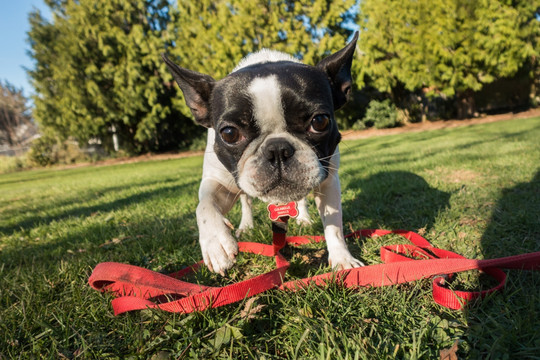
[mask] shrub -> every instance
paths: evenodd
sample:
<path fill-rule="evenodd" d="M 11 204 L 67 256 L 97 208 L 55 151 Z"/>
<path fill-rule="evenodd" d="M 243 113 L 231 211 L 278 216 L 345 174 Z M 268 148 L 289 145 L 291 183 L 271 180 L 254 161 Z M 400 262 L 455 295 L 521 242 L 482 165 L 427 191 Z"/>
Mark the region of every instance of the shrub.
<path fill-rule="evenodd" d="M 69 139 L 62 142 L 47 136 L 43 136 L 31 142 L 32 144 L 27 156 L 29 165 L 36 166 L 47 166 L 57 164 L 73 164 L 78 162 L 82 162 L 96 160 L 92 157 L 100 157 L 97 153 L 93 156 L 82 151 L 77 142 Z"/>
<path fill-rule="evenodd" d="M 359 120 L 365 127 L 369 127 L 373 126 L 378 129 L 395 127 L 399 125 L 398 116 L 398 111 L 395 105 L 388 100 L 380 101 L 374 100 L 370 102 L 365 115 L 363 119 Z M 361 128 L 361 124 L 355 124 L 354 127 L 357 128 Z"/>
<path fill-rule="evenodd" d="M 26 156 L 25 154 L 17 156 L 6 156 L 0 155 L 0 174 L 17 171 L 22 170 L 28 167 Z"/>
<path fill-rule="evenodd" d="M 58 160 L 55 155 L 56 155 L 54 150 L 55 144 L 49 139 L 43 136 L 33 141 L 30 149 L 28 153 L 28 159 L 31 164 L 37 166 L 44 166 L 51 165 L 57 162 Z"/>
<path fill-rule="evenodd" d="M 404 115 L 405 121 L 412 123 L 422 122 L 424 118 L 423 107 L 422 103 L 418 102 L 412 102 L 414 103 L 410 103 L 406 110 L 404 110 Z"/>
<path fill-rule="evenodd" d="M 363 130 L 367 129 L 367 127 L 365 123 L 364 124 L 363 119 L 357 121 L 352 125 L 351 129 L 354 130 Z"/>
<path fill-rule="evenodd" d="M 188 149 L 191 151 L 198 151 L 205 150 L 207 141 L 207 137 L 206 133 L 203 134 L 194 138 Z"/>

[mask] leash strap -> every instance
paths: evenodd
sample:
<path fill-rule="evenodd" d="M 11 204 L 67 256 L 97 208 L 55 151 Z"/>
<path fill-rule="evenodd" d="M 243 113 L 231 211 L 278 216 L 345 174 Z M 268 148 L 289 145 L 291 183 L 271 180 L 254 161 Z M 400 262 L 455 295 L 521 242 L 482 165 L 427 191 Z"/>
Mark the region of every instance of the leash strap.
<path fill-rule="evenodd" d="M 433 277 L 433 298 L 436 303 L 452 309 L 460 309 L 473 299 L 485 296 L 504 287 L 507 275 L 500 269 L 515 269 L 540 270 L 540 252 L 531 253 L 495 259 L 483 260 L 468 259 L 453 252 L 433 247 L 425 238 L 411 231 L 370 229 L 360 230 L 347 235 L 346 238 L 373 237 L 397 234 L 413 243 L 385 246 L 381 248 L 380 255 L 383 263 L 379 264 L 323 274 L 299 280 L 283 282 L 289 263 L 279 251 L 288 244 L 298 246 L 310 243 L 325 241 L 323 236 L 296 236 L 286 237 L 286 220 L 284 231 L 273 233 L 273 245 L 245 242 L 238 242 L 240 252 L 256 254 L 275 258 L 276 268 L 270 272 L 233 284 L 222 287 L 213 287 L 189 283 L 180 279 L 197 270 L 204 262 L 199 262 L 180 271 L 166 275 L 139 267 L 120 263 L 108 262 L 98 264 L 89 278 L 90 287 L 100 291 L 112 293 L 117 297 L 111 301 L 115 315 L 130 311 L 151 308 L 158 308 L 169 312 L 188 313 L 230 304 L 272 289 L 294 290 L 313 285 L 323 286 L 331 282 L 337 281 L 344 286 L 352 288 L 389 286 Z M 480 270 L 497 280 L 497 285 L 490 289 L 478 292 L 456 291 L 445 287 L 446 279 L 451 279 L 455 273 L 470 270 Z"/>

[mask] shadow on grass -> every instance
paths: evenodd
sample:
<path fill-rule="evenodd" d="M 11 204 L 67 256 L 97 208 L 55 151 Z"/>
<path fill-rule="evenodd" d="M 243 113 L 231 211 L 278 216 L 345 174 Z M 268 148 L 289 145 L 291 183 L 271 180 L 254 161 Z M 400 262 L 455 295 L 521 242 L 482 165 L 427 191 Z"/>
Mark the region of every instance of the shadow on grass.
<path fill-rule="evenodd" d="M 41 269 L 51 268 L 53 273 L 57 271 L 58 264 L 65 261 L 93 266 L 99 262 L 108 261 L 124 262 L 139 266 L 151 268 L 163 263 L 167 265 L 173 260 L 175 268 L 192 264 L 198 259 L 200 250 L 195 246 L 197 239 L 193 234 L 195 230 L 195 214 L 186 220 L 178 216 L 154 216 L 141 219 L 134 219 L 126 221 L 117 219 L 105 222 L 91 222 L 80 226 L 67 228 L 54 238 L 54 241 L 38 242 L 8 249 L 0 252 L 0 261 L 6 268 L 33 269 L 37 266 Z"/>
<path fill-rule="evenodd" d="M 105 252 L 108 248 L 121 249 L 118 259 L 124 259 L 137 263 L 144 263 L 145 259 L 138 259 L 137 254 L 159 247 L 167 247 L 174 249 L 180 239 L 191 239 L 195 229 L 194 211 L 188 222 L 178 217 L 164 217 L 157 213 L 153 216 L 142 217 L 138 216 L 130 217 L 114 213 L 124 209 L 156 200 L 175 198 L 179 194 L 192 191 L 196 185 L 196 181 L 179 184 L 172 180 L 141 183 L 147 190 L 138 190 L 123 197 L 122 186 L 115 186 L 99 190 L 101 195 L 106 194 L 116 197 L 110 201 L 105 199 L 94 205 L 88 205 L 88 193 L 80 196 L 86 199 L 81 206 L 42 216 L 34 214 L 11 226 L 1 227 L 0 231 L 11 232 L 21 229 L 28 232 L 39 226 L 48 225 L 39 233 L 40 238 L 0 251 L 0 262 L 10 267 L 32 266 L 33 262 L 38 261 L 43 264 L 52 265 L 65 258 L 85 256 L 87 252 L 94 253 L 96 249 L 102 248 Z M 81 218 L 80 224 L 74 226 L 61 223 L 72 218 Z M 53 240 L 44 238 L 49 236 L 48 232 L 55 233 Z M 89 220 L 95 216 L 99 216 L 98 220 Z M 133 250 L 138 247 L 144 251 Z M 97 254 L 104 253 L 97 250 Z"/>
<path fill-rule="evenodd" d="M 20 221 L 0 227 L 0 232 L 8 235 L 15 231 L 32 228 L 38 225 L 49 224 L 53 221 L 60 221 L 72 217 L 89 217 L 96 213 L 116 211 L 138 203 L 142 203 L 153 199 L 180 192 L 186 191 L 197 183 L 194 181 L 183 184 L 178 184 L 178 179 L 169 179 L 159 181 L 141 183 L 135 186 L 151 187 L 151 190 L 141 191 L 122 197 L 117 198 L 111 201 L 104 201 L 94 205 L 86 205 L 76 206 L 63 210 L 58 209 L 70 206 L 79 202 L 85 204 L 103 196 L 121 192 L 127 190 L 126 186 L 114 186 L 97 190 L 92 190 L 88 191 L 84 194 L 76 194 L 66 199 L 50 202 L 48 206 L 37 208 L 46 215 L 33 214 L 25 217 Z M 9 214 L 7 211 L 5 214 L 8 218 L 18 214 Z"/>
<path fill-rule="evenodd" d="M 540 272 L 512 270 L 508 272 L 507 282 L 504 292 L 497 292 L 477 305 L 473 304 L 468 308 L 468 324 L 466 336 L 471 347 L 469 357 L 486 359 L 497 358 L 534 358 L 538 356 L 540 347 L 538 332 L 540 328 Z M 521 183 L 502 191 L 502 196 L 494 207 L 489 223 L 481 239 L 481 244 L 485 258 L 496 258 L 524 253 L 540 251 L 540 170 L 530 182 Z"/>
<path fill-rule="evenodd" d="M 513 187 L 502 190 L 502 196 L 495 206 L 487 228 L 482 237 L 482 247 L 486 258 L 490 258 L 513 255 L 526 252 L 540 251 L 540 170 L 535 175 L 531 182 L 520 183 Z"/>
<path fill-rule="evenodd" d="M 65 179 L 71 177 L 78 177 L 85 174 L 92 176 L 99 172 L 107 172 L 114 168 L 118 168 L 118 165 L 100 166 L 83 166 L 73 169 L 75 168 L 35 168 L 19 172 L 14 172 L 6 174 L 0 178 L 0 186 L 14 184 L 29 183 L 55 179 Z"/>
<path fill-rule="evenodd" d="M 445 210 L 449 205 L 450 194 L 432 187 L 421 177 L 413 173 L 404 171 L 391 171 L 378 173 L 364 179 L 356 178 L 349 181 L 347 188 L 359 189 L 360 193 L 355 199 L 344 202 L 343 207 L 345 221 L 360 221 L 368 228 L 407 229 L 407 230 L 430 229 L 433 225 L 438 213 Z"/>

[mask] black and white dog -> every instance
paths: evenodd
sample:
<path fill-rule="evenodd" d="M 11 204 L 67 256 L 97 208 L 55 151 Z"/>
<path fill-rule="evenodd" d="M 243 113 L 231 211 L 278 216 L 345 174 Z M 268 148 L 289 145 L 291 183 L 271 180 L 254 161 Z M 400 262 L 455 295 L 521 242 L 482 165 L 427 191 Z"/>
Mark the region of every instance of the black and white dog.
<path fill-rule="evenodd" d="M 268 203 L 286 203 L 290 201 L 301 201 L 312 189 L 322 221 L 329 254 L 329 262 L 335 269 L 346 269 L 364 265 L 350 254 L 343 236 L 340 185 L 338 176 L 339 158 L 338 144 L 341 138 L 333 112 L 342 107 L 348 99 L 352 84 L 351 67 L 358 34 L 354 35 L 353 40 L 341 50 L 325 58 L 315 66 L 308 66 L 287 54 L 265 49 L 244 58 L 230 74 L 217 82 L 212 77 L 179 67 L 164 55 L 164 60 L 184 94 L 185 100 L 197 122 L 208 129 L 208 140 L 204 158 L 202 179 L 199 191 L 199 204 L 196 210 L 200 244 L 204 261 L 210 270 L 222 274 L 234 264 L 239 247 L 229 228 L 230 222 L 224 217 L 241 195 L 244 211 L 250 211 L 248 196 L 258 198 Z M 250 213 L 242 219 L 241 230 L 252 226 Z M 306 216 L 306 212 L 301 205 L 300 211 Z"/>

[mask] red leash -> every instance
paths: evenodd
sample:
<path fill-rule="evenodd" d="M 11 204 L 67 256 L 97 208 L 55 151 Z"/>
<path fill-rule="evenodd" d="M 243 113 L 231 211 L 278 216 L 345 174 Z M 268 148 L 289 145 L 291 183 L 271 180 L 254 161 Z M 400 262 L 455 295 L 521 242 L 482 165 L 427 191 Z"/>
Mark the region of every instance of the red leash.
<path fill-rule="evenodd" d="M 359 230 L 345 237 L 372 237 L 397 234 L 409 240 L 412 244 L 405 244 L 385 246 L 381 248 L 381 264 L 328 273 L 299 280 L 283 282 L 289 264 L 279 251 L 288 244 L 297 246 L 314 242 L 324 241 L 323 236 L 298 236 L 286 237 L 286 219 L 280 223 L 273 223 L 273 246 L 250 242 L 239 242 L 239 251 L 243 252 L 275 257 L 276 268 L 269 272 L 244 281 L 222 287 L 213 287 L 194 284 L 179 279 L 197 270 L 202 261 L 175 273 L 166 275 L 135 266 L 111 262 L 98 264 L 89 278 L 89 285 L 97 290 L 113 292 L 117 297 L 111 302 L 115 315 L 129 311 L 150 308 L 157 308 L 171 312 L 187 313 L 218 307 L 236 302 L 274 288 L 293 290 L 311 285 L 321 286 L 333 281 L 337 281 L 347 287 L 377 287 L 399 284 L 433 277 L 433 300 L 443 306 L 453 309 L 460 309 L 470 300 L 487 295 L 504 287 L 506 275 L 501 269 L 515 269 L 540 270 L 540 252 L 531 253 L 489 260 L 474 260 L 465 258 L 453 252 L 433 247 L 426 239 L 414 232 L 401 230 Z M 498 285 L 488 290 L 477 292 L 455 291 L 444 287 L 445 280 L 443 276 L 450 277 L 455 273 L 475 269 L 480 270 L 496 279 Z"/>

